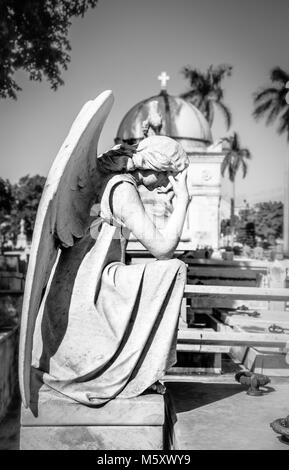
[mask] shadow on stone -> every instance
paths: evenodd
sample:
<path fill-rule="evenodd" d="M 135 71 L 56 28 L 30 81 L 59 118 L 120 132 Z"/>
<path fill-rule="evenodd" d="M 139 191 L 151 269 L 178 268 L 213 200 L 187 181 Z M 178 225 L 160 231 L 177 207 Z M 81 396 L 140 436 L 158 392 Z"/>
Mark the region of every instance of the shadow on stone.
<path fill-rule="evenodd" d="M 166 382 L 166 385 L 173 399 L 176 413 L 189 411 L 209 404 L 223 399 L 239 393 L 244 393 L 245 389 L 238 384 L 230 384 L 198 383 L 184 382 L 180 383 L 176 382 Z"/>

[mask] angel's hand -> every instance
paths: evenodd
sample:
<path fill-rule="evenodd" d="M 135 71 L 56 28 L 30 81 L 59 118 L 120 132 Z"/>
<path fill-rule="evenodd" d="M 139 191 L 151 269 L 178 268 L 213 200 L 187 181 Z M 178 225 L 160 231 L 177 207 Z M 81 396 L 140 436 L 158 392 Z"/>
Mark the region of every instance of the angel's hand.
<path fill-rule="evenodd" d="M 190 199 L 190 198 L 187 185 L 187 169 L 184 169 L 175 179 L 172 174 L 168 176 L 170 183 L 172 184 L 173 190 L 178 200 L 183 200 L 187 205 Z"/>

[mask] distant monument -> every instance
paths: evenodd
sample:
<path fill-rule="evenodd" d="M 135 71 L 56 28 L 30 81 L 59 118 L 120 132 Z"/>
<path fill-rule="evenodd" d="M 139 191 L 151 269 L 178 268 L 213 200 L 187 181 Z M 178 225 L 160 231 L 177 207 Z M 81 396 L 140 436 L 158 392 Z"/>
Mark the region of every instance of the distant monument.
<path fill-rule="evenodd" d="M 189 158 L 188 182 L 192 198 L 178 249 L 183 250 L 193 250 L 201 246 L 209 246 L 215 249 L 220 247 L 220 227 L 221 179 L 221 164 L 225 155 L 220 141 L 213 143 L 211 131 L 209 124 L 203 115 L 196 107 L 179 97 L 168 94 L 167 89 L 167 83 L 170 78 L 165 71 L 158 76 L 161 83 L 160 93 L 138 103 L 127 112 L 119 126 L 115 140 L 116 143 L 122 143 L 135 144 L 139 142 L 150 132 L 168 136 L 181 143 Z M 128 245 L 129 250 L 141 251 L 144 249 L 138 241 L 132 238 Z M 147 131 L 148 119 L 149 114 L 152 118 L 153 124 L 151 131 Z"/>
<path fill-rule="evenodd" d="M 27 237 L 25 231 L 25 221 L 22 219 L 21 218 L 20 225 L 20 232 L 17 236 L 16 249 L 21 249 L 26 250 L 28 246 Z"/>

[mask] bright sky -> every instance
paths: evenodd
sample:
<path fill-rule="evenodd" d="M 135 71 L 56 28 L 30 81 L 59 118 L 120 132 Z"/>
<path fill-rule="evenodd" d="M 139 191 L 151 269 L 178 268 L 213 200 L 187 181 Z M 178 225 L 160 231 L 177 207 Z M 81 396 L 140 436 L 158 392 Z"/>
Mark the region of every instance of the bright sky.
<path fill-rule="evenodd" d="M 288 71 L 289 17 L 289 0 L 100 0 L 97 7 L 73 22 L 70 32 L 72 50 L 70 67 L 63 75 L 65 85 L 56 92 L 51 91 L 47 82 L 39 83 L 28 81 L 24 73 L 18 73 L 16 78 L 23 89 L 17 100 L 0 100 L 0 140 L 1 144 L 0 175 L 14 182 L 26 174 L 40 174 L 46 176 L 54 158 L 75 117 L 84 103 L 106 89 L 112 89 L 115 96 L 115 103 L 102 134 L 99 148 L 100 152 L 112 145 L 119 123 L 126 112 L 137 102 L 159 92 L 159 84 L 157 77 L 163 69 L 171 76 L 168 86 L 169 93 L 177 95 L 186 89 L 186 84 L 180 71 L 184 65 L 191 65 L 205 71 L 210 64 L 230 63 L 234 68 L 233 76 L 225 81 L 225 103 L 232 109 L 233 125 L 230 132 L 236 130 L 240 135 L 242 144 L 250 149 L 253 155 L 247 179 L 237 178 L 237 195 L 239 200 L 246 199 L 251 202 L 262 200 L 283 200 L 283 189 L 285 162 L 289 149 L 285 136 L 278 136 L 274 127 L 266 127 L 264 122 L 256 123 L 252 117 L 252 94 L 258 87 L 268 83 L 269 70 L 277 64 Z M 213 130 L 214 140 L 226 133 L 222 116 L 217 115 Z"/>

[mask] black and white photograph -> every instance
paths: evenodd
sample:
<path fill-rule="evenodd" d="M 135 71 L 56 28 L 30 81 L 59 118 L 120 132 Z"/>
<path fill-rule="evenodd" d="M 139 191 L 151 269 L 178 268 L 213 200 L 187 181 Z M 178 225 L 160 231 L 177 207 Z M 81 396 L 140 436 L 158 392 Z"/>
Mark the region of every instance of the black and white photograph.
<path fill-rule="evenodd" d="M 194 451 L 289 451 L 289 2 L 285 0 L 0 0 L 0 451 L 87 451 L 97 465 L 117 465 L 122 468 L 152 464 L 194 465 Z"/>

